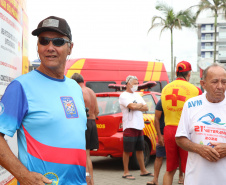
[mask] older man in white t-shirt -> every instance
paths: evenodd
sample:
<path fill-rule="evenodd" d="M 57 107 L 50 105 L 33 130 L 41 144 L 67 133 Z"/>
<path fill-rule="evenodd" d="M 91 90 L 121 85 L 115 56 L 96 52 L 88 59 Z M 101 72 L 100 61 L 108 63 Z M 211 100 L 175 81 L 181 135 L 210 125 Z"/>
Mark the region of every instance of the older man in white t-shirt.
<path fill-rule="evenodd" d="M 177 131 L 176 136 L 176 143 L 182 148 L 188 151 L 188 156 L 185 174 L 185 185 L 204 185 L 226 184 L 226 177 L 225 173 L 226 165 L 226 103 L 225 95 L 226 85 L 226 70 L 217 64 L 213 64 L 206 69 L 203 73 L 203 78 L 200 82 L 202 86 L 206 91 L 204 94 L 190 99 L 185 103 Z"/>
<path fill-rule="evenodd" d="M 138 162 L 140 166 L 141 173 L 139 174 L 142 176 L 154 176 L 146 170 L 144 163 L 144 157 L 143 153 L 144 145 L 144 139 L 143 132 L 144 124 L 143 115 L 142 111 L 147 111 L 148 109 L 146 103 L 143 99 L 139 94 L 135 92 L 138 88 L 138 80 L 136 76 L 128 76 L 126 80 L 126 91 L 121 94 L 119 98 L 120 107 L 122 111 L 123 117 L 123 147 L 124 145 L 123 157 L 124 173 L 122 177 L 126 179 L 133 180 L 135 180 L 135 176 L 134 178 L 129 172 L 128 166 L 129 162 L 129 158 L 130 152 L 136 151 L 136 154 Z"/>

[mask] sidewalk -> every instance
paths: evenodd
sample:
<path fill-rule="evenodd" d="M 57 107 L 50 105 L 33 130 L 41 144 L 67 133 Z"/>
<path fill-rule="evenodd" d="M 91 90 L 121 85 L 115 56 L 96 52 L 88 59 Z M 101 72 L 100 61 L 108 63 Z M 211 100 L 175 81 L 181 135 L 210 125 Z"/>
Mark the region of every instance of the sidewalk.
<path fill-rule="evenodd" d="M 92 161 L 93 161 L 94 173 L 94 179 L 95 185 L 146 185 L 147 182 L 152 180 L 153 177 L 141 177 L 140 175 L 140 171 L 138 170 L 131 170 L 130 173 L 137 179 L 135 180 L 122 179 L 123 171 L 123 167 L 122 160 L 120 159 L 116 159 L 108 157 L 91 157 Z M 164 159 L 164 161 L 160 172 L 159 181 L 159 185 L 162 185 L 163 180 L 163 176 L 165 172 L 165 166 L 166 164 Z M 154 157 L 151 157 L 149 165 L 147 166 L 147 170 L 150 172 L 154 173 Z M 178 180 L 179 172 L 177 169 L 177 171 L 174 178 L 173 185 L 178 185 Z"/>

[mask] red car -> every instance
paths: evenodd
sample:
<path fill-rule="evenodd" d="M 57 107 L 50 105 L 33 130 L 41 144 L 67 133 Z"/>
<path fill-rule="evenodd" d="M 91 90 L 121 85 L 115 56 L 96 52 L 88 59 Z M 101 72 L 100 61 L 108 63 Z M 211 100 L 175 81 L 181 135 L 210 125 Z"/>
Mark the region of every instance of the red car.
<path fill-rule="evenodd" d="M 91 156 L 105 156 L 118 157 L 122 157 L 123 153 L 123 142 L 122 113 L 119 104 L 119 97 L 122 92 L 108 92 L 104 93 L 96 93 L 99 109 L 99 114 L 96 121 L 97 128 L 98 132 L 99 144 L 99 149 L 96 151 L 91 151 Z M 145 165 L 147 165 L 149 161 L 150 155 L 155 154 L 156 150 L 156 142 L 157 134 L 154 125 L 154 116 L 156 104 L 160 98 L 161 94 L 157 92 L 143 91 L 142 92 L 138 92 L 143 98 L 147 104 L 148 108 L 148 111 L 144 112 L 143 115 L 145 125 L 144 132 L 144 136 L 145 146 L 144 155 Z M 135 152 L 132 154 L 131 152 L 130 167 L 134 169 L 138 169 L 139 167 L 136 157 Z"/>

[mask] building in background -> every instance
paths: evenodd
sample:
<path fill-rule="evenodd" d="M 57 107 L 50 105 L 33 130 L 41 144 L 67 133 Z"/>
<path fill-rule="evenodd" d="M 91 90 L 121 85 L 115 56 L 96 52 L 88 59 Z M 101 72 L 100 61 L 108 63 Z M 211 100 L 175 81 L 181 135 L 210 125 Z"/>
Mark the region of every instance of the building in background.
<path fill-rule="evenodd" d="M 204 18 L 200 19 L 197 21 L 198 31 L 198 67 L 199 67 L 204 70 L 208 66 L 213 63 L 214 53 L 214 17 L 210 17 L 212 18 Z M 217 38 L 216 43 L 217 41 L 216 50 L 216 62 L 223 63 L 226 65 L 226 20 L 222 17 L 224 16 L 219 16 L 218 18 L 217 33 Z"/>

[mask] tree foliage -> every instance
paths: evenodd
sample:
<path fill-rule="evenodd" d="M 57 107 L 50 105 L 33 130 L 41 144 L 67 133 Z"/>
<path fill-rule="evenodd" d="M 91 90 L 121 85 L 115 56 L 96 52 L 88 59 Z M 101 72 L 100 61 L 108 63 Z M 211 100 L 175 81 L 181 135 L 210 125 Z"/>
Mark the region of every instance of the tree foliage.
<path fill-rule="evenodd" d="M 178 29 L 181 30 L 183 26 L 184 27 L 195 27 L 195 24 L 196 16 L 192 14 L 191 10 L 190 9 L 182 10 L 177 13 L 173 10 L 174 9 L 165 3 L 159 3 L 156 5 L 156 9 L 160 11 L 162 15 L 163 16 L 154 16 L 152 19 L 152 24 L 148 31 L 148 34 L 153 28 L 160 27 L 161 27 L 160 35 L 161 37 L 162 32 L 167 31 L 165 30 L 170 30 L 171 34 L 171 81 L 173 81 L 173 31 L 174 29 Z"/>

